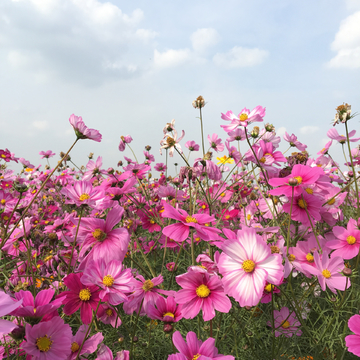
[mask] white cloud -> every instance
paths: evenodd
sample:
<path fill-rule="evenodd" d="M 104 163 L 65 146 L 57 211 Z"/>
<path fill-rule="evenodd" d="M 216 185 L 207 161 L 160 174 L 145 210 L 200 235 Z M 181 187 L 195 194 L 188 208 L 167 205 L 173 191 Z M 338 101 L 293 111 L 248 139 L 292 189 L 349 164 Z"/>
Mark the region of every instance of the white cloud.
<path fill-rule="evenodd" d="M 220 38 L 220 37 L 216 30 L 211 28 L 202 28 L 204 29 L 199 29 L 192 34 L 190 38 L 192 43 L 193 50 L 196 52 L 202 53 L 219 42 Z"/>
<path fill-rule="evenodd" d="M 214 63 L 219 67 L 228 68 L 249 67 L 261 64 L 269 55 L 268 51 L 263 50 L 256 48 L 247 48 L 236 46 L 226 53 L 217 53 L 213 58 Z"/>
<path fill-rule="evenodd" d="M 320 129 L 318 126 L 305 126 L 300 128 L 300 133 L 303 134 L 308 135 L 312 134 L 316 132 Z"/>
<path fill-rule="evenodd" d="M 329 61 L 327 65 L 332 68 L 337 68 L 341 67 L 350 68 L 360 68 L 360 10 L 345 19 L 341 22 L 340 27 L 331 46 L 332 50 L 338 53 Z"/>
<path fill-rule="evenodd" d="M 43 130 L 47 128 L 48 126 L 48 122 L 46 121 L 36 121 L 32 122 L 33 127 L 34 127 L 39 130 Z"/>
<path fill-rule="evenodd" d="M 281 127 L 277 129 L 276 128 L 276 132 L 277 136 L 280 136 L 282 138 L 286 131 L 286 128 L 285 127 Z"/>
<path fill-rule="evenodd" d="M 170 49 L 162 53 L 156 50 L 154 52 L 154 62 L 156 67 L 163 68 L 175 67 L 184 63 L 191 59 L 191 51 L 188 49 L 180 49 L 178 50 Z"/>

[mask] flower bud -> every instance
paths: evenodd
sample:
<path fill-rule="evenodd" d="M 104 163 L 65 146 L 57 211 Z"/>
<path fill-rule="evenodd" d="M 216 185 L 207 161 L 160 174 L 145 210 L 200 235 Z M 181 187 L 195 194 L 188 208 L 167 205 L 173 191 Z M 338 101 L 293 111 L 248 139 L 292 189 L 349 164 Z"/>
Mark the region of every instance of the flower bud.
<path fill-rule="evenodd" d="M 298 184 L 298 180 L 294 178 L 289 178 L 288 183 L 290 186 L 297 186 Z"/>
<path fill-rule="evenodd" d="M 205 106 L 205 101 L 203 97 L 202 96 L 198 96 L 197 99 L 192 102 L 192 106 L 196 109 L 197 108 L 201 109 L 202 108 Z"/>
<path fill-rule="evenodd" d="M 352 275 L 352 270 L 349 268 L 345 267 L 342 272 L 343 272 L 344 275 L 349 277 L 350 276 Z"/>
<path fill-rule="evenodd" d="M 173 326 L 170 324 L 164 324 L 163 329 L 164 332 L 167 333 L 171 333 L 173 330 Z"/>
<path fill-rule="evenodd" d="M 149 151 L 151 150 L 151 146 L 150 145 L 146 145 L 145 148 L 148 152 Z"/>

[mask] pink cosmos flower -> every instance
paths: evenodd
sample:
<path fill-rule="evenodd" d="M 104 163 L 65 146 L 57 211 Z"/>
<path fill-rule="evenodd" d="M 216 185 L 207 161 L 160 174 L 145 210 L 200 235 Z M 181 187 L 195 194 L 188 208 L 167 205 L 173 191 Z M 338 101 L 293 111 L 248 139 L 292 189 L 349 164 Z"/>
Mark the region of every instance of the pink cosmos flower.
<path fill-rule="evenodd" d="M 195 141 L 188 141 L 185 143 L 185 147 L 186 147 L 191 151 L 199 151 L 199 147 L 200 148 L 198 144 L 197 145 Z"/>
<path fill-rule="evenodd" d="M 123 152 L 125 150 L 126 144 L 132 143 L 130 142 L 133 141 L 132 137 L 129 135 L 126 136 L 121 136 L 120 138 L 119 151 Z"/>
<path fill-rule="evenodd" d="M 10 296 L 2 291 L 0 291 L 0 317 L 2 317 L 9 314 L 21 305 L 23 300 L 18 301 L 14 301 Z M 17 325 L 11 321 L 0 319 L 0 336 L 2 339 L 3 335 L 5 335 L 9 333 L 14 329 L 18 326 Z"/>
<path fill-rule="evenodd" d="M 265 115 L 265 111 L 266 109 L 260 106 L 256 106 L 250 113 L 249 109 L 245 108 L 240 112 L 238 116 L 235 116 L 232 111 L 229 111 L 225 114 L 222 113 L 221 119 L 228 121 L 231 121 L 230 125 L 220 125 L 228 133 L 234 130 L 239 126 L 243 126 L 246 127 L 250 124 L 254 122 L 262 122 Z"/>
<path fill-rule="evenodd" d="M 192 319 L 202 310 L 203 317 L 204 321 L 208 321 L 215 317 L 215 310 L 225 313 L 228 313 L 232 305 L 230 301 L 224 292 L 223 285 L 220 278 L 216 275 L 211 276 L 205 272 L 190 271 L 186 273 L 178 276 L 176 278 L 177 283 L 183 288 L 175 294 L 175 301 L 179 304 L 183 304 L 181 312 L 182 316 L 187 319 Z"/>
<path fill-rule="evenodd" d="M 178 306 L 172 296 L 168 296 L 166 300 L 160 296 L 156 302 L 156 307 L 150 304 L 147 310 L 147 314 L 150 318 L 159 320 L 164 322 L 169 323 L 177 322 L 182 319 L 181 309 L 182 305 Z"/>
<path fill-rule="evenodd" d="M 360 315 L 356 314 L 349 319 L 348 324 L 349 329 L 356 334 L 349 335 L 345 337 L 346 347 L 348 347 L 348 351 L 359 357 L 360 357 Z"/>
<path fill-rule="evenodd" d="M 334 140 L 331 140 L 325 144 L 324 148 L 317 153 L 317 155 L 323 155 L 327 154 L 328 151 L 332 144 L 332 141 Z"/>
<path fill-rule="evenodd" d="M 82 117 L 78 117 L 73 114 L 72 114 L 69 119 L 70 124 L 73 126 L 76 135 L 78 139 L 90 139 L 99 142 L 101 142 L 102 136 L 99 132 L 98 130 L 88 128 L 84 123 L 82 120 Z"/>
<path fill-rule="evenodd" d="M 79 255 L 83 259 L 79 266 L 79 270 L 84 269 L 88 261 L 93 260 L 103 259 L 107 262 L 114 260 L 123 261 L 124 258 L 127 251 L 130 238 L 127 229 L 123 228 L 114 228 L 120 221 L 124 212 L 123 208 L 117 205 L 108 212 L 106 220 L 95 218 L 82 218 L 80 224 L 78 235 L 78 237 L 82 242 L 82 247 Z M 84 259 L 83 257 L 89 249 L 91 249 Z M 76 226 L 78 221 L 74 220 Z"/>
<path fill-rule="evenodd" d="M 196 359 L 200 360 L 204 359 L 209 360 L 215 359 L 220 360 L 235 360 L 234 356 L 228 355 L 224 355 L 218 354 L 218 350 L 215 346 L 215 339 L 210 337 L 204 342 L 198 340 L 196 334 L 191 331 L 187 333 L 186 338 L 187 344 L 184 340 L 179 331 L 175 331 L 173 335 L 173 344 L 181 354 L 173 354 L 168 357 L 168 360 L 192 360 Z"/>
<path fill-rule="evenodd" d="M 337 140 L 340 144 L 344 144 L 347 140 L 346 136 L 344 135 L 339 135 L 339 134 L 335 128 L 330 128 L 332 129 L 328 130 L 327 135 L 330 139 Z M 349 132 L 349 141 L 351 142 L 355 142 L 359 140 L 360 140 L 360 138 L 356 138 L 350 139 L 352 137 L 356 134 L 356 130 L 353 130 Z"/>
<path fill-rule="evenodd" d="M 102 157 L 99 156 L 95 162 L 91 160 L 90 159 L 86 166 L 87 170 L 84 174 L 82 178 L 83 182 L 84 180 L 88 181 L 92 179 L 94 177 L 98 177 L 102 175 L 100 174 L 107 174 L 107 171 L 101 169 L 102 165 Z"/>
<path fill-rule="evenodd" d="M 127 295 L 131 292 L 132 288 L 131 284 L 133 277 L 130 269 L 123 269 L 121 261 L 113 260 L 106 264 L 105 260 L 102 258 L 96 261 L 92 261 L 88 263 L 84 271 L 84 273 L 81 279 L 82 284 L 89 286 L 96 285 L 101 288 L 99 295 L 100 299 L 112 305 L 117 305 L 128 300 Z"/>
<path fill-rule="evenodd" d="M 113 327 L 116 328 L 121 326 L 122 322 L 115 309 L 111 306 L 107 304 L 102 304 L 102 308 L 100 312 L 99 310 L 98 316 L 99 320 L 105 324 L 109 324 Z"/>
<path fill-rule="evenodd" d="M 176 130 L 174 128 L 173 133 L 173 137 L 168 134 L 166 134 L 162 140 L 160 142 L 161 147 L 160 148 L 160 154 L 162 154 L 162 149 L 169 149 L 169 157 L 173 157 L 175 147 L 181 153 L 183 152 L 179 143 L 183 138 L 185 135 L 185 133 L 183 129 L 180 137 L 178 139 L 178 134 Z"/>
<path fill-rule="evenodd" d="M 229 137 L 226 141 L 230 143 L 230 142 L 235 141 L 241 141 L 246 140 L 245 130 L 241 128 L 236 128 L 236 129 L 228 133 Z"/>
<path fill-rule="evenodd" d="M 215 132 L 212 136 L 208 135 L 208 140 L 211 148 L 213 149 L 217 152 L 221 152 L 223 151 L 225 147 L 221 140 Z"/>
<path fill-rule="evenodd" d="M 225 288 L 225 293 L 233 297 L 239 302 L 241 307 L 257 305 L 262 296 L 266 281 L 277 286 L 282 283 L 284 272 L 281 255 L 277 254 L 272 254 L 270 249 L 259 235 L 257 235 L 255 229 L 250 228 L 246 228 L 237 232 L 237 239 L 230 239 L 224 242 L 221 248 L 223 252 L 220 256 L 218 263 L 219 272 L 224 276 L 222 280 Z"/>
<path fill-rule="evenodd" d="M 51 321 L 43 322 L 33 326 L 26 324 L 26 342 L 21 343 L 21 348 L 25 351 L 27 355 L 31 355 L 33 360 L 64 360 L 71 354 L 71 340 L 72 334 L 70 326 L 64 323 L 64 320 L 59 317 L 54 317 Z"/>
<path fill-rule="evenodd" d="M 127 350 L 122 350 L 119 352 L 117 352 L 117 354 L 115 358 L 114 358 L 111 350 L 106 345 L 102 344 L 101 344 L 97 353 L 97 358 L 94 360 L 130 360 L 129 355 L 129 351 Z"/>
<path fill-rule="evenodd" d="M 101 332 L 96 333 L 96 334 L 89 338 L 83 343 L 86 333 L 88 329 L 88 325 L 81 325 L 76 334 L 76 335 L 72 336 L 71 343 L 71 353 L 66 360 L 74 360 L 78 357 L 81 358 L 81 355 L 86 355 L 94 353 L 97 349 L 97 346 L 102 342 L 104 338 Z M 81 351 L 79 353 L 79 350 L 82 344 L 83 344 Z"/>
<path fill-rule="evenodd" d="M 165 172 L 167 168 L 167 166 L 163 163 L 157 163 L 154 167 L 155 170 L 161 172 Z"/>
<path fill-rule="evenodd" d="M 181 222 L 167 226 L 163 230 L 163 234 L 176 241 L 183 241 L 187 239 L 190 231 L 190 227 L 194 228 L 197 232 L 201 239 L 206 241 L 217 240 L 219 237 L 220 230 L 206 225 L 217 220 L 214 218 L 216 217 L 205 214 L 198 214 L 190 215 L 185 211 L 181 209 L 175 209 L 170 205 L 164 202 L 164 211 L 161 215 L 166 218 L 171 218 Z"/>
<path fill-rule="evenodd" d="M 104 192 L 102 188 L 98 187 L 93 187 L 91 182 L 85 181 L 76 181 L 73 185 L 69 185 L 61 190 L 61 193 L 65 195 L 68 199 L 64 203 L 70 204 L 74 204 L 78 206 L 85 205 L 94 206 L 96 205 L 96 201 L 101 200 L 104 196 Z"/>
<path fill-rule="evenodd" d="M 41 157 L 41 159 L 53 157 L 56 154 L 51 152 L 53 151 L 49 150 L 47 151 L 43 151 L 39 152 L 39 155 L 43 155 Z"/>
<path fill-rule="evenodd" d="M 357 223 L 354 219 L 349 219 L 347 226 L 347 230 L 340 226 L 336 226 L 332 229 L 334 234 L 337 239 L 328 241 L 327 246 L 331 249 L 335 249 L 335 250 L 330 257 L 339 256 L 347 260 L 351 259 L 358 255 L 360 247 L 360 231 L 358 230 Z"/>
<path fill-rule="evenodd" d="M 295 312 L 289 313 L 288 307 L 282 307 L 280 311 L 274 310 L 274 316 L 275 338 L 285 334 L 285 337 L 291 337 L 294 335 L 301 336 L 302 332 L 299 328 L 301 325 L 296 316 Z M 267 325 L 271 327 L 273 322 L 269 321 L 268 320 Z"/>
<path fill-rule="evenodd" d="M 324 292 L 326 290 L 326 286 L 334 293 L 336 293 L 336 289 L 343 291 L 350 286 L 350 279 L 342 274 L 341 272 L 344 268 L 344 260 L 339 256 L 333 257 L 329 259 L 328 253 L 324 250 L 321 260 L 317 250 L 314 254 L 314 258 L 316 267 L 312 267 L 306 264 L 301 265 L 305 270 L 314 275 L 317 276 L 321 288 Z"/>
<path fill-rule="evenodd" d="M 290 136 L 286 131 L 285 134 L 283 136 L 284 140 L 288 142 L 289 142 L 292 147 L 295 147 L 301 151 L 304 151 L 307 147 L 307 145 L 305 145 L 298 141 L 296 136 L 293 134 Z"/>
<path fill-rule="evenodd" d="M 99 291 L 97 285 L 87 286 L 83 285 L 81 282 L 82 273 L 72 273 L 65 277 L 63 281 L 70 290 L 61 293 L 57 298 L 61 298 L 66 297 L 63 301 L 64 305 L 63 311 L 66 315 L 70 315 L 77 311 L 80 307 L 80 315 L 81 319 L 84 324 L 90 324 L 92 320 L 92 310 L 96 311 L 96 309 L 100 300 L 99 297 Z"/>

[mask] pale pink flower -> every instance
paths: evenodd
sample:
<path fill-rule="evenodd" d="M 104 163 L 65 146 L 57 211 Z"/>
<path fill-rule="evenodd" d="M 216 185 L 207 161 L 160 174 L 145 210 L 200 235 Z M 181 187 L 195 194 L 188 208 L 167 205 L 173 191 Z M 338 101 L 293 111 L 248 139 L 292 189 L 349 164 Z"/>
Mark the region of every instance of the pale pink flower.
<path fill-rule="evenodd" d="M 346 346 L 348 349 L 348 351 L 359 357 L 360 357 L 360 315 L 356 314 L 349 319 L 348 324 L 349 329 L 356 334 L 352 334 L 345 337 Z"/>
<path fill-rule="evenodd" d="M 347 137 L 344 135 L 339 135 L 339 134 L 335 128 L 330 128 L 332 129 L 328 130 L 327 135 L 329 138 L 337 141 L 341 144 L 343 144 L 347 141 Z M 352 137 L 356 134 L 356 130 L 353 130 L 348 133 L 350 142 L 355 142 L 359 140 L 360 140 L 360 138 L 350 138 Z"/>
<path fill-rule="evenodd" d="M 299 328 L 301 325 L 296 316 L 295 312 L 290 313 L 288 307 L 282 307 L 280 311 L 274 310 L 274 323 L 275 337 L 282 336 L 280 335 L 285 335 L 285 337 L 291 337 L 294 335 L 301 336 L 302 332 Z M 272 327 L 272 322 L 268 320 L 267 325 Z"/>
<path fill-rule="evenodd" d="M 2 317 L 9 314 L 16 309 L 22 304 L 23 300 L 17 301 L 13 299 L 7 294 L 2 291 L 0 291 L 0 317 Z M 11 321 L 0 319 L 0 335 L 1 337 L 9 333 L 15 328 L 17 327 L 17 325 Z"/>
<path fill-rule="evenodd" d="M 298 141 L 296 136 L 293 134 L 290 136 L 286 131 L 285 134 L 283 136 L 284 140 L 290 143 L 290 146 L 295 147 L 301 151 L 304 151 L 307 147 L 307 145 L 305 145 Z"/>
<path fill-rule="evenodd" d="M 76 135 L 78 139 L 90 139 L 99 142 L 101 142 L 102 136 L 99 132 L 98 130 L 88 128 L 84 123 L 82 120 L 82 117 L 78 117 L 73 114 L 72 114 L 69 119 L 70 124 L 73 126 Z"/>
<path fill-rule="evenodd" d="M 266 109 L 260 106 L 256 106 L 250 113 L 250 109 L 244 108 L 237 116 L 231 111 L 229 111 L 225 114 L 222 113 L 221 116 L 222 120 L 231 121 L 230 125 L 220 125 L 228 133 L 234 130 L 239 126 L 243 126 L 246 127 L 250 124 L 254 122 L 262 122 L 265 115 L 265 111 Z"/>

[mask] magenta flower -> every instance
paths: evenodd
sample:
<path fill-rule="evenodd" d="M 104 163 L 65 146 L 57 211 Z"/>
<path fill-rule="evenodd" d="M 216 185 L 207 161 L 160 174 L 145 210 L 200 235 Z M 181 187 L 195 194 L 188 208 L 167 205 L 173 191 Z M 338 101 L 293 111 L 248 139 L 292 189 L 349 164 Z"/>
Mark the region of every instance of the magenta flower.
<path fill-rule="evenodd" d="M 13 299 L 7 294 L 2 291 L 0 291 L 0 317 L 2 317 L 11 313 L 12 312 L 21 305 L 23 300 L 17 301 Z M 11 321 L 0 319 L 0 336 L 2 337 L 7 334 L 11 332 L 13 329 L 17 327 L 17 325 Z"/>
<path fill-rule="evenodd" d="M 195 229 L 200 237 L 202 239 L 206 241 L 215 240 L 219 238 L 219 234 L 221 230 L 208 226 L 212 222 L 216 221 L 215 217 L 205 214 L 198 214 L 190 215 L 185 211 L 181 209 L 175 209 L 170 205 L 164 202 L 164 211 L 161 215 L 166 218 L 171 218 L 181 222 L 167 226 L 163 230 L 163 234 L 176 241 L 183 241 L 187 239 L 191 228 Z"/>
<path fill-rule="evenodd" d="M 85 338 L 86 333 L 88 329 L 88 325 L 81 325 L 76 334 L 76 335 L 72 336 L 71 343 L 71 354 L 67 360 L 74 360 L 78 357 L 81 358 L 81 355 L 86 355 L 94 353 L 97 349 L 97 346 L 102 342 L 104 338 L 101 332 L 96 333 L 96 334 L 89 338 L 85 341 L 79 354 L 79 350 Z"/>
<path fill-rule="evenodd" d="M 123 152 L 125 150 L 126 144 L 132 143 L 130 142 L 133 141 L 132 137 L 129 135 L 126 136 L 121 136 L 120 138 L 119 151 Z"/>
<path fill-rule="evenodd" d="M 266 109 L 260 106 L 256 106 L 250 113 L 249 109 L 245 108 L 240 112 L 238 116 L 235 116 L 232 111 L 229 111 L 225 114 L 222 113 L 221 116 L 222 120 L 231 121 L 230 125 L 220 125 L 228 133 L 234 130 L 239 126 L 243 126 L 246 127 L 250 124 L 254 122 L 262 122 L 265 115 L 265 111 Z"/>
<path fill-rule="evenodd" d="M 229 299 L 225 294 L 221 280 L 217 275 L 210 276 L 207 272 L 203 272 L 190 271 L 186 273 L 178 276 L 176 278 L 177 283 L 183 288 L 175 294 L 175 301 L 179 304 L 183 304 L 181 312 L 182 316 L 187 319 L 192 319 L 202 310 L 204 321 L 208 321 L 215 317 L 215 310 L 225 313 L 228 313 L 232 305 Z"/>
<path fill-rule="evenodd" d="M 225 293 L 233 297 L 239 302 L 241 307 L 248 306 L 254 306 L 258 304 L 263 294 L 263 290 L 267 281 L 274 285 L 278 285 L 282 283 L 284 272 L 282 264 L 282 258 L 280 254 L 272 254 L 270 249 L 259 235 L 257 235 L 255 229 L 250 228 L 246 228 L 237 232 L 237 239 L 228 239 L 221 247 L 223 252 L 220 256 L 218 263 L 218 268 L 223 277 L 222 281 L 225 289 Z"/>
<path fill-rule="evenodd" d="M 349 335 L 345 337 L 346 347 L 348 347 L 348 351 L 354 354 L 359 357 L 360 357 L 360 315 L 356 314 L 349 319 L 348 324 L 349 329 L 356 334 Z"/>
<path fill-rule="evenodd" d="M 291 337 L 294 335 L 301 336 L 302 332 L 299 328 L 301 325 L 293 311 L 290 315 L 288 307 L 283 307 L 280 311 L 274 310 L 274 316 L 275 338 L 281 335 L 285 335 L 285 337 Z M 271 327 L 273 322 L 269 321 L 268 320 L 267 325 Z"/>
<path fill-rule="evenodd" d="M 100 312 L 99 310 L 98 316 L 99 320 L 105 324 L 109 324 L 113 327 L 116 328 L 120 326 L 121 326 L 122 322 L 115 309 L 109 305 L 105 304 L 102 304 L 102 308 Z"/>
<path fill-rule="evenodd" d="M 234 356 L 228 355 L 224 355 L 218 354 L 218 350 L 215 346 L 215 339 L 210 337 L 205 341 L 198 340 L 196 334 L 191 331 L 187 333 L 186 338 L 187 344 L 184 340 L 179 331 L 175 331 L 173 335 L 173 344 L 181 354 L 173 354 L 168 357 L 168 360 L 192 360 L 196 359 L 200 360 L 203 359 L 210 360 L 214 359 L 223 360 L 235 360 Z M 176 356 L 181 355 L 183 356 Z"/>
<path fill-rule="evenodd" d="M 47 151 L 43 151 L 39 152 L 39 155 L 43 155 L 41 157 L 41 159 L 53 157 L 56 154 L 51 152 L 53 151 L 49 150 Z"/>
<path fill-rule="evenodd" d="M 70 290 L 61 293 L 57 298 L 61 298 L 66 297 L 63 301 L 64 305 L 63 311 L 66 315 L 70 315 L 77 311 L 80 307 L 80 313 L 81 319 L 84 324 L 90 324 L 92 320 L 92 310 L 96 311 L 99 301 L 99 291 L 97 285 L 87 286 L 83 285 L 81 282 L 82 273 L 72 273 L 67 276 L 63 280 L 65 284 Z"/>
<path fill-rule="evenodd" d="M 88 128 L 84 123 L 82 120 L 82 117 L 78 117 L 73 114 L 72 114 L 69 119 L 70 124 L 73 126 L 76 135 L 78 139 L 90 139 L 99 142 L 101 142 L 102 136 L 99 132 L 98 130 Z"/>
<path fill-rule="evenodd" d="M 199 147 L 200 148 L 198 144 L 197 145 L 195 141 L 188 141 L 185 143 L 185 147 L 186 147 L 191 151 L 199 151 Z"/>
<path fill-rule="evenodd" d="M 331 249 L 335 249 L 335 250 L 330 257 L 339 256 L 347 260 L 351 259 L 358 255 L 360 247 L 360 231 L 358 230 L 357 223 L 354 219 L 349 219 L 347 226 L 347 230 L 340 226 L 336 226 L 332 229 L 334 234 L 337 239 L 328 241 L 327 246 Z"/>
<path fill-rule="evenodd" d="M 64 203 L 70 204 L 74 204 L 78 206 L 85 205 L 94 206 L 96 205 L 96 201 L 101 200 L 104 196 L 104 192 L 102 188 L 98 187 L 93 187 L 91 182 L 85 181 L 76 181 L 73 185 L 69 185 L 61 190 L 61 193 L 65 195 L 68 199 Z"/>
<path fill-rule="evenodd" d="M 212 136 L 208 135 L 208 140 L 211 148 L 215 150 L 217 152 L 221 152 L 223 151 L 225 147 L 223 143 L 222 144 L 222 139 L 218 138 L 218 136 L 215 132 Z"/>
<path fill-rule="evenodd" d="M 150 318 L 159 320 L 168 323 L 177 322 L 182 319 L 181 309 L 182 305 L 178 306 L 172 296 L 168 296 L 165 300 L 163 297 L 158 297 L 156 303 L 156 307 L 153 305 L 149 305 L 147 310 L 147 314 Z"/>
<path fill-rule="evenodd" d="M 21 343 L 21 348 L 25 351 L 27 355 L 31 355 L 33 360 L 64 360 L 71 354 L 71 340 L 72 334 L 70 326 L 64 323 L 64 320 L 59 317 L 54 317 L 51 321 L 43 322 L 33 326 L 26 324 L 26 342 Z"/>
<path fill-rule="evenodd" d="M 123 269 L 121 261 L 113 260 L 106 264 L 104 259 L 100 258 L 99 260 L 89 262 L 86 267 L 83 275 L 81 279 L 82 284 L 89 286 L 96 285 L 101 288 L 99 295 L 100 299 L 112 305 L 117 305 L 128 300 L 127 295 L 131 292 L 132 288 L 131 280 L 134 280 L 130 269 Z"/>
<path fill-rule="evenodd" d="M 107 216 L 106 220 L 95 218 L 82 218 L 80 224 L 78 237 L 83 242 L 79 256 L 83 259 L 79 266 L 79 270 L 83 270 L 88 262 L 89 261 L 103 259 L 107 262 L 114 260 L 123 261 L 128 248 L 128 245 L 130 240 L 128 231 L 124 228 L 114 228 L 121 220 L 124 210 L 123 208 L 117 205 L 110 210 Z M 83 257 L 89 249 L 91 249 L 84 259 Z"/>
<path fill-rule="evenodd" d="M 164 163 L 157 163 L 154 167 L 155 170 L 161 172 L 162 172 L 166 171 L 167 167 Z"/>
<path fill-rule="evenodd" d="M 118 352 L 117 353 L 116 357 L 114 358 L 111 350 L 110 349 L 110 348 L 103 344 L 101 344 L 97 353 L 97 358 L 94 360 L 130 360 L 129 355 L 129 351 L 127 350 L 122 350 Z"/>
<path fill-rule="evenodd" d="M 304 151 L 307 147 L 307 145 L 305 145 L 298 141 L 296 136 L 293 134 L 290 136 L 286 131 L 285 134 L 283 136 L 284 140 L 290 143 L 290 146 L 295 147 L 301 151 Z"/>
<path fill-rule="evenodd" d="M 317 250 L 314 254 L 314 259 L 316 267 L 313 267 L 307 264 L 302 264 L 303 269 L 316 276 L 317 276 L 321 289 L 324 291 L 326 290 L 326 286 L 334 293 L 336 293 L 336 289 L 343 291 L 351 286 L 350 279 L 341 273 L 344 268 L 344 260 L 339 256 L 333 257 L 329 259 L 328 253 L 324 250 L 321 260 Z"/>
<path fill-rule="evenodd" d="M 86 166 L 87 170 L 84 174 L 82 178 L 83 182 L 84 180 L 88 181 L 92 179 L 92 177 L 98 177 L 102 175 L 100 174 L 106 174 L 107 172 L 108 171 L 104 170 L 101 169 L 102 165 L 102 157 L 99 156 L 95 162 L 91 160 L 90 159 L 88 163 Z"/>

